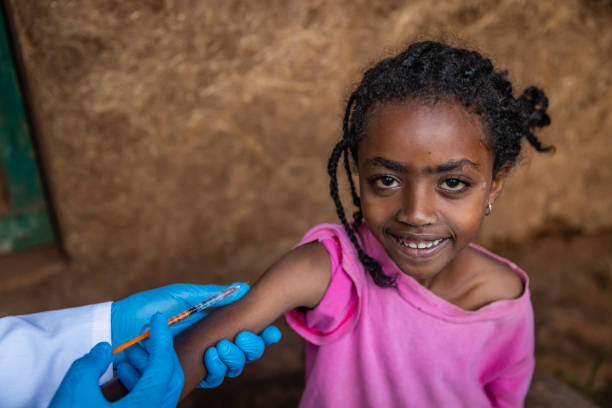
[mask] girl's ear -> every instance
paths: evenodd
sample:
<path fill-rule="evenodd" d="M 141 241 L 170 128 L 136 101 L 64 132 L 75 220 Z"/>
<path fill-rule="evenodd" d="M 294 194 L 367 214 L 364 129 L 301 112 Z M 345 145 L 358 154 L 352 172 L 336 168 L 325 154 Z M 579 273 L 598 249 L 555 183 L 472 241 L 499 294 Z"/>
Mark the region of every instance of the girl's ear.
<path fill-rule="evenodd" d="M 510 169 L 508 165 L 503 165 L 497 172 L 493 178 L 491 188 L 489 193 L 488 202 L 493 204 L 499 195 L 501 193 Z"/>

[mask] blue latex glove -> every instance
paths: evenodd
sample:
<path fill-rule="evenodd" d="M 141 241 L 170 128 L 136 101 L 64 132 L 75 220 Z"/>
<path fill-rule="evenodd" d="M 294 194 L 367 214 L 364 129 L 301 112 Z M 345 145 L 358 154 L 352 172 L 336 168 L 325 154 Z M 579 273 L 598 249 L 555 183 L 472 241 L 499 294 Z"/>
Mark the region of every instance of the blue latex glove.
<path fill-rule="evenodd" d="M 263 353 L 265 346 L 279 341 L 282 333 L 274 326 L 268 326 L 259 336 L 247 331 L 240 332 L 236 337 L 233 343 L 227 340 L 222 340 L 214 347 L 207 349 L 204 355 L 204 361 L 208 373 L 206 379 L 199 384 L 198 388 L 213 388 L 219 386 L 226 376 L 235 377 L 241 373 L 245 363 L 258 359 Z M 126 349 L 129 364 L 121 364 L 118 368 L 118 376 L 126 388 L 132 389 L 147 366 L 149 358 L 148 352 L 138 344 Z"/>
<path fill-rule="evenodd" d="M 144 332 L 151 316 L 156 312 L 161 312 L 168 316 L 173 316 L 217 293 L 232 286 L 180 284 L 176 284 L 134 294 L 111 305 L 111 337 L 114 348 L 120 345 Z M 249 332 L 236 337 L 236 345 L 228 341 L 219 347 L 207 350 L 204 359 L 208 374 L 206 379 L 199 386 L 208 389 L 221 384 L 225 376 L 236 376 L 240 374 L 245 363 L 259 358 L 263 352 L 266 345 L 276 342 L 281 338 L 280 332 L 275 326 L 270 326 L 262 332 L 261 337 Z M 207 315 L 207 312 L 199 312 L 182 321 L 175 324 L 170 328 L 174 336 Z M 219 307 L 232 303 L 246 294 L 250 288 L 246 283 L 240 283 L 240 289 L 219 303 Z M 114 364 L 118 370 L 120 363 L 126 361 L 126 353 L 137 346 L 133 346 L 115 355 Z M 137 376 L 133 371 L 131 376 L 124 371 L 118 371 L 120 380 L 126 385 L 126 381 L 133 384 Z M 138 373 L 142 372 L 143 362 L 136 356 L 137 367 Z"/>
<path fill-rule="evenodd" d="M 49 406 L 53 408 L 75 408 L 79 407 L 98 408 L 109 408 L 113 407 L 124 408 L 144 407 L 148 408 L 167 407 L 176 407 L 184 382 L 183 373 L 176 354 L 173 348 L 173 341 L 171 331 L 167 324 L 167 317 L 158 312 L 152 318 L 150 324 L 151 335 L 145 345 L 149 353 L 150 357 L 141 377 L 128 394 L 118 401 L 111 403 L 106 400 L 101 391 L 99 380 L 112 360 L 112 347 L 106 342 L 99 343 L 87 354 L 73 363 L 67 373 L 55 394 Z M 125 363 L 120 363 L 119 369 L 128 365 Z"/>

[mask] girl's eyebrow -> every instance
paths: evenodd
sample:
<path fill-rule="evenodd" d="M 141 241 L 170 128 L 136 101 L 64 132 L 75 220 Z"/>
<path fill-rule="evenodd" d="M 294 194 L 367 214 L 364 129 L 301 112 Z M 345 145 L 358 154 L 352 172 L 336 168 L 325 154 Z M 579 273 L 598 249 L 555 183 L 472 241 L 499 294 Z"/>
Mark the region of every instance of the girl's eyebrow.
<path fill-rule="evenodd" d="M 478 168 L 479 164 L 467 159 L 461 159 L 459 160 L 453 160 L 446 163 L 435 166 L 434 168 L 430 167 L 425 168 L 425 172 L 431 174 L 436 173 L 440 173 L 449 171 L 457 169 L 465 166 L 469 166 L 474 168 Z"/>
<path fill-rule="evenodd" d="M 465 166 L 469 166 L 477 169 L 480 165 L 468 159 L 461 159 L 459 160 L 452 160 L 446 163 L 441 164 L 434 167 L 425 167 L 424 172 L 429 174 L 446 172 L 460 168 Z M 375 157 L 366 160 L 364 164 L 371 166 L 381 166 L 393 171 L 402 172 L 406 170 L 410 165 L 381 157 Z"/>
<path fill-rule="evenodd" d="M 380 157 L 376 157 L 365 160 L 365 164 L 369 166 L 381 166 L 393 171 L 402 172 L 407 169 L 408 165 L 403 163 Z"/>

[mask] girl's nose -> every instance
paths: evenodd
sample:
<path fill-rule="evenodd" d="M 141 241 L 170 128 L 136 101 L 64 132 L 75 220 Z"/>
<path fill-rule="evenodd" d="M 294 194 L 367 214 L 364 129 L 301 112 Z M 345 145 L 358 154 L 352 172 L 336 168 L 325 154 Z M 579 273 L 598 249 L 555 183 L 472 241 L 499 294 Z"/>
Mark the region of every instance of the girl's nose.
<path fill-rule="evenodd" d="M 398 222 L 408 225 L 418 227 L 434 224 L 437 219 L 436 212 L 434 206 L 433 198 L 425 187 L 412 186 L 407 188 L 402 197 L 402 205 L 397 213 L 396 218 Z"/>

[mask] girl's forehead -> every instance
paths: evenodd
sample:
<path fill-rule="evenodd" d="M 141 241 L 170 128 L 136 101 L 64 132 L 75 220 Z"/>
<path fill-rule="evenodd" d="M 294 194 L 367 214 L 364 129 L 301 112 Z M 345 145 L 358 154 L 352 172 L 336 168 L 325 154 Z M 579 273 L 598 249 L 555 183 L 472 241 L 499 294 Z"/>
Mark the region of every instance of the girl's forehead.
<path fill-rule="evenodd" d="M 486 136 L 482 118 L 458 104 L 441 100 L 434 103 L 412 101 L 388 103 L 378 106 L 370 112 L 366 125 L 365 136 L 359 145 L 359 159 L 374 155 L 412 162 L 437 160 L 445 161 L 463 158 L 482 161 L 488 158 L 492 161 L 492 154 L 486 143 Z"/>

